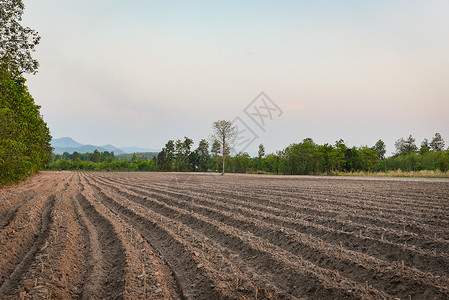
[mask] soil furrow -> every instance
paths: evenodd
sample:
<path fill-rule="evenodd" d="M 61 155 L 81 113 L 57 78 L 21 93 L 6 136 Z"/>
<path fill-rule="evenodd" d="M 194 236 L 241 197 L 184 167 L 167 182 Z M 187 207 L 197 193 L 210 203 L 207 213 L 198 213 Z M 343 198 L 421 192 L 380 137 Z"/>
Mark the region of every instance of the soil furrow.
<path fill-rule="evenodd" d="M 50 230 L 50 226 L 52 222 L 52 218 L 51 213 L 55 204 L 55 196 L 51 194 L 47 199 L 45 203 L 45 209 L 42 215 L 41 215 L 39 232 L 37 234 L 31 242 L 31 246 L 26 252 L 26 253 L 20 261 L 20 262 L 16 264 L 14 269 L 7 277 L 3 282 L 0 288 L 0 297 L 8 296 L 8 295 L 13 293 L 16 288 L 20 285 L 22 276 L 27 270 L 30 266 L 34 260 L 36 254 L 44 244 L 47 239 L 49 235 Z"/>
<path fill-rule="evenodd" d="M 161 220 L 157 217 L 151 219 L 143 216 L 125 207 L 104 194 L 100 188 L 99 192 L 103 203 L 107 205 L 112 211 L 119 215 L 138 231 L 139 231 L 152 247 L 158 251 L 172 271 L 178 283 L 178 287 L 181 293 L 182 299 L 217 299 L 238 298 L 234 296 L 223 294 L 219 282 L 215 282 L 207 273 L 205 266 L 206 262 L 199 262 L 194 249 L 179 238 L 179 227 L 175 229 L 177 233 L 175 233 L 161 222 L 170 223 L 172 219 L 165 216 L 160 216 Z M 147 211 L 146 214 L 152 214 Z"/>
<path fill-rule="evenodd" d="M 324 247 L 317 246 L 317 241 L 309 241 L 308 236 L 303 234 L 292 231 L 287 234 L 287 230 L 282 226 L 274 226 L 258 220 L 250 215 L 242 215 L 235 213 L 233 208 L 226 206 L 216 209 L 185 201 L 177 202 L 163 196 L 160 200 L 183 209 L 192 210 L 204 216 L 211 217 L 233 227 L 243 229 L 259 237 L 267 239 L 272 243 L 319 266 L 335 270 L 339 270 L 341 274 L 355 281 L 362 282 L 367 281 L 375 287 L 379 287 L 387 286 L 386 292 L 394 295 L 398 289 L 397 286 L 389 284 L 391 278 L 404 277 L 401 281 L 403 288 L 408 290 L 411 296 L 419 296 L 422 291 L 428 293 L 430 290 L 434 295 L 445 291 L 438 288 L 443 283 L 437 283 L 434 277 L 426 278 L 424 273 L 418 273 L 414 276 L 410 276 L 409 272 L 413 273 L 412 268 L 407 272 L 401 272 L 400 267 L 396 270 L 386 271 L 390 264 L 378 260 L 374 260 L 369 257 L 362 257 L 360 261 L 355 260 L 353 255 L 346 253 L 346 257 L 343 258 L 342 249 L 339 251 L 330 251 L 328 245 L 325 250 Z M 416 278 L 417 281 L 409 280 L 408 277 Z M 399 265 L 398 263 L 393 261 L 394 265 Z M 424 281 L 420 280 L 424 277 Z"/>
<path fill-rule="evenodd" d="M 400 214 L 401 218 L 396 215 L 390 215 L 381 209 L 376 207 L 377 214 L 374 216 L 363 211 L 369 211 L 369 207 L 362 207 L 358 209 L 344 209 L 337 205 L 329 205 L 324 199 L 310 196 L 306 196 L 301 194 L 291 199 L 285 196 L 281 196 L 278 198 L 269 198 L 259 196 L 266 194 L 262 192 L 257 194 L 252 193 L 246 193 L 245 190 L 226 190 L 214 191 L 211 189 L 198 189 L 193 186 L 192 190 L 186 190 L 200 192 L 206 196 L 224 198 L 233 201 L 241 201 L 249 203 L 254 203 L 260 206 L 266 207 L 267 209 L 274 208 L 283 213 L 288 214 L 294 212 L 299 212 L 312 216 L 310 217 L 338 218 L 354 221 L 362 224 L 367 222 L 396 231 L 403 231 L 405 225 L 408 231 L 420 235 L 425 234 L 428 236 L 434 236 L 436 232 L 439 237 L 449 238 L 449 232 L 443 233 L 439 232 L 433 228 L 433 230 L 427 229 L 430 218 L 419 218 L 420 221 L 406 217 Z M 133 186 L 139 186 L 138 183 L 125 181 L 121 183 Z M 391 219 L 400 220 L 400 222 L 392 222 Z M 177 187 L 170 187 L 177 190 L 182 189 Z M 150 185 L 154 189 L 154 183 Z M 439 224 L 438 229 L 442 228 Z"/>
<path fill-rule="evenodd" d="M 111 223 L 104 216 L 99 213 L 91 203 L 92 197 L 84 188 L 80 188 L 80 191 L 76 194 L 74 199 L 77 204 L 77 209 L 85 227 L 88 231 L 90 250 L 88 262 L 88 272 L 86 275 L 85 283 L 80 296 L 82 299 L 87 298 L 96 298 L 123 299 L 124 287 L 124 280 L 126 263 L 124 251 L 124 247 L 114 231 Z"/>
<path fill-rule="evenodd" d="M 412 266 L 417 268 L 425 272 L 432 272 L 438 275 L 443 275 L 447 276 L 449 271 L 449 259 L 434 254 L 428 251 L 418 251 L 419 249 L 407 247 L 403 245 L 360 236 L 359 229 L 353 233 L 340 230 L 331 230 L 324 227 L 318 228 L 310 223 L 305 225 L 298 222 L 296 220 L 272 217 L 265 215 L 261 212 L 248 213 L 248 210 L 241 205 L 240 207 L 234 207 L 224 202 L 219 204 L 208 201 L 204 198 L 195 199 L 185 194 L 149 189 L 131 188 L 126 185 L 122 185 L 131 191 L 144 196 L 154 198 L 166 203 L 177 206 L 184 209 L 197 211 L 197 203 L 216 208 L 221 211 L 236 211 L 244 214 L 249 217 L 264 217 L 263 222 L 268 222 L 268 224 L 279 224 L 303 233 L 308 233 L 317 236 L 326 241 L 337 244 L 343 241 L 345 247 L 355 251 L 360 251 L 390 262 L 411 261 L 413 262 Z M 222 221 L 229 219 L 220 214 L 217 218 Z M 172 196 L 176 199 L 180 199 L 181 202 L 173 201 Z M 115 186 L 109 185 L 110 189 Z M 244 224 L 239 225 L 244 227 Z"/>
<path fill-rule="evenodd" d="M 267 241 L 256 237 L 247 232 L 243 232 L 238 229 L 225 224 L 210 218 L 203 218 L 203 216 L 193 212 L 189 212 L 169 206 L 164 203 L 156 203 L 159 201 L 147 199 L 148 201 L 139 203 L 150 208 L 154 211 L 167 217 L 175 219 L 187 226 L 199 232 L 220 243 L 224 248 L 228 248 L 231 252 L 236 253 L 259 272 L 263 272 L 265 276 L 270 276 L 274 283 L 282 288 L 289 293 L 293 293 L 297 297 L 311 296 L 310 294 L 321 297 L 335 297 L 336 295 L 359 298 L 356 294 L 348 293 L 343 288 L 344 285 L 339 288 L 339 281 L 323 273 L 320 268 L 296 256 L 289 259 L 280 259 L 292 254 L 285 254 L 287 252 L 271 244 Z M 325 286 L 327 281 L 335 282 L 332 288 Z M 381 295 L 381 293 L 371 287 L 370 292 L 377 295 Z M 291 279 L 288 283 L 283 280 L 279 280 L 279 277 Z M 344 278 L 343 282 L 352 282 L 348 278 Z M 357 287 L 357 283 L 353 282 L 349 285 Z M 139 201 L 137 196 L 133 200 Z M 130 199 L 130 193 L 126 196 Z M 330 274 L 335 274 L 329 270 Z M 356 287 L 356 291 L 361 289 Z"/>
<path fill-rule="evenodd" d="M 252 175 L 246 174 L 177 173 L 135 172 L 42 172 L 22 182 L 0 189 L 0 298 L 5 300 L 20 299 L 318 299 L 449 299 L 449 179 L 348 178 L 338 177 Z"/>

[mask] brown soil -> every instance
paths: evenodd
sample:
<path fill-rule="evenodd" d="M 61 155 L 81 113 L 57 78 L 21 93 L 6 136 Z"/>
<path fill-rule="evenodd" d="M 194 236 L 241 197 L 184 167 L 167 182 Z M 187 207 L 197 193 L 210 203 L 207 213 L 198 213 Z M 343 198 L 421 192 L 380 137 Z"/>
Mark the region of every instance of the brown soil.
<path fill-rule="evenodd" d="M 180 173 L 97 173 L 44 172 L 15 186 L 0 189 L 0 299 L 449 299 L 449 181 L 444 179 L 394 179 L 232 175 Z"/>

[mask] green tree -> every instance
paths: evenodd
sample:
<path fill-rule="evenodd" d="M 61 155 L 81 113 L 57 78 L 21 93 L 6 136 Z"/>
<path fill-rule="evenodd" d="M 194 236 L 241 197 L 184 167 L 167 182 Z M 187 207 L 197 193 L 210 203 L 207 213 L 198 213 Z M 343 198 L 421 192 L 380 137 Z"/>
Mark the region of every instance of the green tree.
<path fill-rule="evenodd" d="M 227 151 L 231 150 L 234 142 L 237 135 L 237 131 L 236 127 L 232 125 L 230 121 L 223 120 L 219 120 L 212 124 L 213 133 L 212 135 L 212 139 L 220 144 L 221 148 L 222 160 L 222 175 L 224 175 L 225 169 L 225 163 Z"/>
<path fill-rule="evenodd" d="M 365 171 L 372 172 L 377 168 L 380 162 L 380 158 L 378 152 L 374 150 L 371 148 L 364 146 L 366 147 L 361 147 L 359 150 L 360 154 L 361 166 L 361 170 Z"/>
<path fill-rule="evenodd" d="M 25 79 L 20 76 L 14 76 L 4 65 L 0 65 L 0 185 L 9 182 L 17 181 L 36 172 L 42 167 L 50 161 L 52 148 L 50 144 L 51 138 L 50 131 L 40 115 L 40 106 L 36 105 L 25 84 Z"/>
<path fill-rule="evenodd" d="M 214 141 L 212 144 L 211 151 L 212 155 L 215 156 L 219 156 L 221 147 L 220 143 L 218 141 Z"/>
<path fill-rule="evenodd" d="M 76 161 L 76 160 L 80 159 L 80 154 L 76 151 L 75 150 L 72 154 L 72 161 Z"/>
<path fill-rule="evenodd" d="M 179 171 L 179 170 L 182 158 L 182 150 L 183 144 L 181 140 L 179 138 L 175 143 L 175 159 L 176 171 L 180 172 Z"/>
<path fill-rule="evenodd" d="M 444 141 L 439 133 L 436 133 L 430 144 L 430 148 L 431 147 L 433 151 L 443 151 L 444 149 Z"/>
<path fill-rule="evenodd" d="M 234 170 L 232 171 L 239 173 L 246 173 L 251 163 L 251 159 L 248 153 L 244 152 L 240 152 L 234 156 Z"/>
<path fill-rule="evenodd" d="M 185 171 L 188 169 L 189 157 L 189 156 L 193 142 L 193 140 L 187 137 L 184 137 L 184 141 L 182 141 L 178 139 L 175 143 L 175 152 L 176 170 L 179 171 Z"/>
<path fill-rule="evenodd" d="M 421 146 L 419 152 L 421 155 L 425 155 L 426 153 L 430 151 L 430 149 L 431 149 L 427 138 L 424 138 L 423 143 L 422 141 Z"/>
<path fill-rule="evenodd" d="M 188 166 L 189 170 L 194 172 L 198 170 L 200 167 L 200 157 L 197 150 L 190 152 L 190 154 L 188 156 Z"/>
<path fill-rule="evenodd" d="M 212 157 L 211 162 L 213 171 L 217 171 L 221 170 L 222 166 L 220 163 L 221 161 L 220 154 L 221 150 L 221 146 L 219 142 L 217 141 L 213 141 L 211 148 Z"/>
<path fill-rule="evenodd" d="M 39 37 L 35 31 L 21 25 L 24 6 L 22 0 L 1 0 L 0 5 L 0 185 L 11 182 L 17 181 L 36 172 L 46 164 L 50 162 L 52 149 L 50 144 L 51 138 L 49 129 L 39 113 L 40 106 L 36 105 L 25 84 L 26 80 L 22 76 L 23 72 L 32 73 L 37 72 L 38 62 L 31 57 L 31 53 L 39 42 Z"/>
<path fill-rule="evenodd" d="M 35 47 L 39 44 L 40 38 L 37 32 L 28 27 L 24 27 L 19 23 L 21 22 L 24 9 L 24 5 L 22 0 L 1 0 L 0 5 L 0 63 L 5 69 L 7 71 L 15 77 L 20 76 L 23 72 L 30 73 L 36 73 L 39 65 L 37 60 L 33 59 L 31 55 L 31 52 L 35 51 Z"/>
<path fill-rule="evenodd" d="M 413 135 L 408 135 L 410 136 L 406 139 L 401 138 L 395 142 L 395 146 L 397 151 L 396 153 L 397 155 L 406 154 L 415 153 L 418 149 L 415 143 L 415 139 L 411 136 Z"/>
<path fill-rule="evenodd" d="M 280 158 L 280 154 L 279 156 L 280 151 L 279 150 L 277 154 L 268 154 L 266 158 L 267 166 L 266 171 L 274 173 L 279 174 L 279 168 Z"/>
<path fill-rule="evenodd" d="M 258 152 L 258 156 L 261 160 L 265 155 L 265 148 L 262 143 L 261 145 L 260 143 Z"/>
<path fill-rule="evenodd" d="M 159 170 L 165 170 L 167 161 L 167 152 L 165 148 L 161 148 L 163 149 L 158 153 L 157 158 L 157 163 Z"/>
<path fill-rule="evenodd" d="M 166 143 L 164 151 L 164 165 L 162 166 L 163 170 L 172 170 L 172 167 L 175 156 L 175 144 L 174 140 L 170 140 Z"/>
<path fill-rule="evenodd" d="M 100 162 L 100 153 L 96 148 L 93 153 L 92 160 L 94 162 Z"/>
<path fill-rule="evenodd" d="M 343 139 L 337 140 L 334 146 L 335 152 L 333 159 L 333 161 L 335 168 L 335 170 L 340 171 L 345 171 L 346 162 L 345 155 L 347 148 Z"/>
<path fill-rule="evenodd" d="M 372 150 L 375 151 L 379 159 L 382 160 L 385 158 L 386 148 L 386 146 L 384 142 L 380 139 L 376 142 L 376 143 Z"/>
<path fill-rule="evenodd" d="M 208 169 L 209 161 L 210 157 L 209 152 L 209 144 L 206 139 L 201 139 L 197 148 L 196 151 L 198 154 L 198 166 L 200 170 L 201 171 L 206 172 Z"/>
<path fill-rule="evenodd" d="M 182 169 L 184 170 L 188 170 L 189 168 L 189 157 L 191 153 L 191 148 L 194 143 L 195 142 L 191 139 L 185 136 L 182 145 Z"/>

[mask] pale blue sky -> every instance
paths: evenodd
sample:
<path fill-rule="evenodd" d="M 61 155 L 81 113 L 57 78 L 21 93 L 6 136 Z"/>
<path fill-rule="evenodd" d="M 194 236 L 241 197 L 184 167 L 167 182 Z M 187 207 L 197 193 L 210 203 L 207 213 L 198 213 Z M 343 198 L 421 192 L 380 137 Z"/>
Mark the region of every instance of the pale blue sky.
<path fill-rule="evenodd" d="M 439 131 L 449 145 L 449 1 L 142 1 L 91 0 L 87 1 L 47 0 L 25 0 L 24 24 L 38 30 L 43 39 L 35 54 L 41 65 L 38 75 L 29 76 L 28 84 L 54 137 L 69 136 L 82 143 L 160 148 L 169 140 L 188 136 L 197 141 L 210 135 L 212 121 L 245 116 L 242 110 L 263 90 L 284 112 L 281 117 L 267 123 L 265 133 L 249 123 L 260 137 L 247 151 L 256 152 L 258 143 L 264 143 L 268 151 L 280 150 L 309 136 L 319 143 L 332 143 L 341 138 L 350 146 L 373 145 L 381 137 L 387 144 L 389 152 L 394 151 L 394 140 L 413 134 L 419 145 L 424 137 L 430 138 Z"/>

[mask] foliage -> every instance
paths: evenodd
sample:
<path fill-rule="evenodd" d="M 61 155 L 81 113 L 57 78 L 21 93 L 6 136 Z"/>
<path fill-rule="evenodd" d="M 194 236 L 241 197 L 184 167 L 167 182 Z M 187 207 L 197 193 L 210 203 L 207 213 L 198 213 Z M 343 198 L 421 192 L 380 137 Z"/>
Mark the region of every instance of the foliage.
<path fill-rule="evenodd" d="M 427 138 L 426 138 L 422 141 L 421 146 L 419 152 L 422 155 L 426 154 L 427 152 L 431 150 L 429 143 Z"/>
<path fill-rule="evenodd" d="M 434 151 L 442 151 L 444 148 L 444 141 L 439 133 L 436 133 L 430 144 L 431 149 Z"/>
<path fill-rule="evenodd" d="M 193 143 L 193 140 L 185 136 L 184 141 L 182 141 L 178 139 L 175 143 L 175 159 L 176 171 L 185 171 L 189 170 L 189 156 L 191 152 L 191 147 Z"/>
<path fill-rule="evenodd" d="M 444 150 L 440 151 L 428 151 L 424 153 L 414 153 L 390 157 L 385 159 L 386 170 L 400 170 L 408 172 L 412 171 L 429 170 L 435 171 L 439 170 L 445 172 L 449 170 L 449 150 Z"/>
<path fill-rule="evenodd" d="M 262 143 L 261 145 L 260 143 L 258 153 L 258 158 L 262 159 L 265 155 L 265 148 Z"/>
<path fill-rule="evenodd" d="M 145 159 L 141 156 L 135 153 L 135 159 L 127 160 L 124 158 L 120 160 L 116 157 L 115 157 L 113 152 L 109 152 L 107 151 L 103 152 L 95 151 L 97 152 L 79 154 L 76 152 L 70 154 L 66 152 L 61 155 L 52 155 L 52 161 L 45 167 L 49 170 L 67 170 L 90 171 L 156 171 L 157 169 L 155 159 Z"/>
<path fill-rule="evenodd" d="M 31 57 L 31 52 L 35 51 L 35 47 L 39 44 L 40 38 L 37 32 L 27 27 L 23 27 L 19 22 L 21 21 L 24 8 L 23 0 L 1 0 L 0 5 L 0 65 L 15 76 L 20 76 L 23 72 L 32 73 L 37 73 L 38 63 L 39 62 Z"/>
<path fill-rule="evenodd" d="M 203 172 L 207 172 L 209 165 L 210 154 L 209 153 L 209 144 L 206 139 L 201 139 L 203 140 L 200 140 L 198 148 L 194 151 L 198 154 L 198 169 Z"/>
<path fill-rule="evenodd" d="M 36 172 L 50 160 L 52 149 L 50 145 L 51 137 L 47 125 L 43 120 L 40 114 L 40 106 L 36 105 L 25 84 L 26 80 L 22 76 L 23 72 L 33 73 L 37 72 L 38 62 L 31 57 L 31 53 L 39 42 L 39 37 L 35 31 L 24 27 L 19 23 L 22 18 L 24 6 L 21 0 L 2 0 L 0 4 L 0 185 L 16 182 Z"/>
<path fill-rule="evenodd" d="M 373 148 L 372 146 L 372 150 L 375 151 L 379 159 L 382 160 L 385 158 L 386 148 L 386 146 L 384 142 L 380 139 L 379 139 L 374 146 Z"/>
<path fill-rule="evenodd" d="M 4 66 L 0 66 L 0 185 L 17 181 L 36 172 L 50 160 L 51 153 L 52 149 L 50 145 L 51 137 L 47 125 L 43 120 L 40 114 L 40 106 L 36 105 L 25 84 L 25 79 L 20 76 L 15 76 Z"/>
<path fill-rule="evenodd" d="M 136 155 L 137 160 L 141 160 L 139 159 L 146 160 L 150 160 L 158 156 L 158 152 L 137 152 L 139 153 L 127 154 L 119 154 L 114 157 L 116 157 L 121 160 L 131 161 L 134 154 Z"/>
<path fill-rule="evenodd" d="M 406 154 L 410 154 L 416 152 L 418 149 L 415 143 L 415 139 L 411 136 L 413 135 L 408 135 L 410 136 L 406 139 L 401 138 L 395 142 L 395 146 L 397 151 L 396 154 L 399 155 Z"/>

